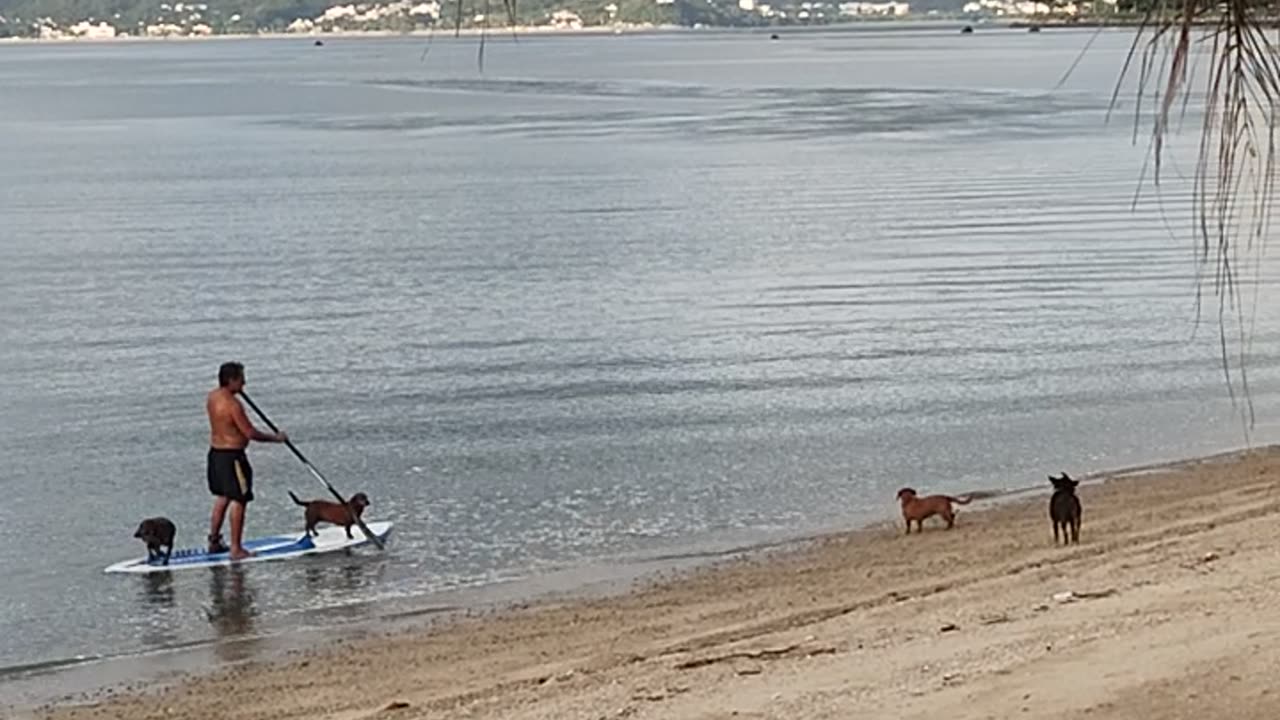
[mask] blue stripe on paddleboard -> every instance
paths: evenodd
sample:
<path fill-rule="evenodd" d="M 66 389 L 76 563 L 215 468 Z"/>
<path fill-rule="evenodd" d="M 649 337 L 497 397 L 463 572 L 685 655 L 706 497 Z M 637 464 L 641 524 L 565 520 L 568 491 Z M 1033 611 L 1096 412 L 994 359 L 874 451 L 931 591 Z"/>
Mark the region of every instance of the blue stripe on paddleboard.
<path fill-rule="evenodd" d="M 315 548 L 312 539 L 308 536 L 297 539 L 289 535 L 280 535 L 249 540 L 243 543 L 246 550 L 255 551 L 258 556 L 265 557 Z M 168 565 L 192 564 L 225 560 L 230 554 L 226 552 L 211 554 L 202 548 L 189 548 L 173 551 Z M 159 558 L 153 561 L 142 563 L 152 566 L 163 566 L 163 559 Z"/>

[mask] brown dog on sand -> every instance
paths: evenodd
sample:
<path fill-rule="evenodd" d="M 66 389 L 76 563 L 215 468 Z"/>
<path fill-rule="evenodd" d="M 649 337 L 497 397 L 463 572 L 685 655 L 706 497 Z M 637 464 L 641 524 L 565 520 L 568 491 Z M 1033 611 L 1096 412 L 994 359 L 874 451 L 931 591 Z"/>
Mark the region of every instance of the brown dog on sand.
<path fill-rule="evenodd" d="M 956 512 L 952 509 L 952 503 L 961 504 L 968 504 L 973 497 L 958 498 L 946 495 L 934 495 L 919 497 L 914 489 L 907 487 L 898 491 L 897 498 L 901 503 L 903 516 L 906 522 L 906 532 L 910 535 L 912 522 L 916 523 L 919 532 L 923 532 L 922 521 L 934 515 L 940 515 L 947 523 L 947 529 L 951 529 L 954 525 Z"/>
<path fill-rule="evenodd" d="M 357 493 L 348 499 L 348 503 L 355 513 L 354 519 L 346 507 L 339 503 L 325 500 L 302 501 L 289 490 L 289 495 L 295 503 L 306 508 L 305 513 L 305 527 L 308 535 L 319 535 L 315 528 L 319 522 L 326 522 L 344 527 L 348 538 L 352 538 L 351 526 L 356 523 L 355 518 L 361 517 L 364 509 L 370 504 L 365 492 Z"/>

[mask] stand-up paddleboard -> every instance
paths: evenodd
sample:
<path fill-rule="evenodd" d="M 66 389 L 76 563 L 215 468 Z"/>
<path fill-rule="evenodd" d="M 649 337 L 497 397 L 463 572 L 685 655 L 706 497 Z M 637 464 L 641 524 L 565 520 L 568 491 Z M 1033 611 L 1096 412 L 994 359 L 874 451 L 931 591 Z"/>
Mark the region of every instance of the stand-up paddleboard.
<path fill-rule="evenodd" d="M 353 538 L 348 538 L 343 527 L 326 525 L 317 529 L 318 536 L 308 536 L 304 534 L 284 534 L 248 540 L 243 543 L 245 548 L 255 554 L 251 557 L 233 562 L 227 553 L 209 554 L 205 548 L 174 549 L 167 566 L 163 564 L 163 557 L 149 563 L 146 557 L 119 562 L 104 569 L 108 573 L 136 573 L 141 574 L 195 568 L 201 568 L 277 560 L 293 559 L 304 556 L 327 553 L 353 548 L 368 544 L 370 540 L 359 532 L 353 532 Z M 383 543 L 390 533 L 393 523 L 388 521 L 367 523 L 369 530 Z"/>

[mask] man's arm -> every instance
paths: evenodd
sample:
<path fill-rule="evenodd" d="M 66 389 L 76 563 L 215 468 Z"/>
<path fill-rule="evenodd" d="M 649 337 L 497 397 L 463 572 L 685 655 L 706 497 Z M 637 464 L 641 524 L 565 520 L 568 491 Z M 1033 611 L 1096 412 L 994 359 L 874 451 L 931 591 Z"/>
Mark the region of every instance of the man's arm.
<path fill-rule="evenodd" d="M 263 442 L 285 442 L 287 436 L 283 433 L 263 433 L 251 424 L 240 401 L 234 401 L 233 418 L 237 427 L 244 436 L 254 441 Z"/>

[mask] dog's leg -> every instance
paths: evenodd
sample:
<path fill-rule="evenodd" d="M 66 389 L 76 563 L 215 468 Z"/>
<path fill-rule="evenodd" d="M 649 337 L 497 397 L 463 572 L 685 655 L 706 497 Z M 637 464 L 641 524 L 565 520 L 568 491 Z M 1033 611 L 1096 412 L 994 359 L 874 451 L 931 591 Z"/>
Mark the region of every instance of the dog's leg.
<path fill-rule="evenodd" d="M 1057 520 L 1052 520 L 1053 533 L 1055 546 L 1059 545 L 1059 525 Z"/>

